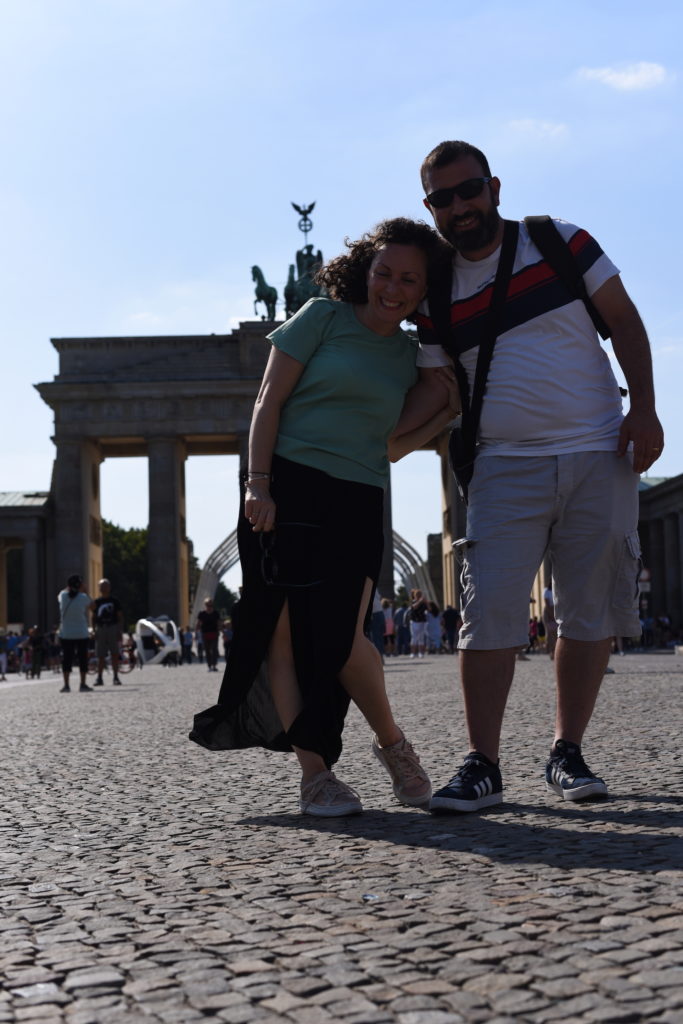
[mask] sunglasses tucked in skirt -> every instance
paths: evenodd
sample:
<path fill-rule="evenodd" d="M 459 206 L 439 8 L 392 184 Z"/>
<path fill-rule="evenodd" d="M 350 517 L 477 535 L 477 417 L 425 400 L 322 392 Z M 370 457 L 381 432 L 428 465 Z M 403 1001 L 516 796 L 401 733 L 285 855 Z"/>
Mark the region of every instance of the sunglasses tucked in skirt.
<path fill-rule="evenodd" d="M 295 746 L 321 754 L 329 768 L 338 760 L 342 747 L 341 735 L 350 699 L 337 678 L 350 654 L 366 578 L 377 583 L 383 551 L 383 489 L 377 486 L 339 479 L 313 468 L 274 455 L 272 467 L 271 493 L 276 505 L 276 527 L 272 533 L 254 533 L 244 514 L 244 480 L 240 481 L 242 502 L 238 528 L 238 542 L 243 575 L 242 597 L 233 610 L 233 636 L 218 704 L 195 716 L 190 738 L 210 750 L 227 750 L 258 746 L 286 752 Z M 285 601 L 288 602 L 294 660 L 304 709 L 286 733 L 282 727 L 270 694 L 266 661 L 268 648 Z"/>

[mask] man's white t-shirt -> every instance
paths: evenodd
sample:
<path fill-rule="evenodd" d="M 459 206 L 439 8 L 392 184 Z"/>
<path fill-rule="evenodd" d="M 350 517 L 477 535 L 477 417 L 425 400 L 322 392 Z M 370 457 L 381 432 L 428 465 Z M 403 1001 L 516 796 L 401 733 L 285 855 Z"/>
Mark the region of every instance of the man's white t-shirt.
<path fill-rule="evenodd" d="M 610 363 L 583 302 L 575 300 L 535 247 L 522 221 L 511 281 L 489 372 L 479 431 L 479 455 L 542 455 L 615 449 L 623 416 L 621 397 Z M 488 307 L 501 249 L 481 261 L 471 261 L 456 253 L 451 300 L 451 321 L 455 327 L 460 360 L 467 373 L 472 394 L 482 319 Z M 619 271 L 588 233 L 564 220 L 553 221 L 573 250 L 590 296 Z M 416 365 L 423 367 L 449 365 L 451 360 L 437 341 L 426 303 L 419 308 L 418 327 L 420 346 Z"/>

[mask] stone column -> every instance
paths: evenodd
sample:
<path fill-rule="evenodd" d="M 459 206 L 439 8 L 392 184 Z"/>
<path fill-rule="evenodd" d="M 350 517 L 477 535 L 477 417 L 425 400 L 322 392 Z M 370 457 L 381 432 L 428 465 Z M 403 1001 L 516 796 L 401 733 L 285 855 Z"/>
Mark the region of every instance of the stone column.
<path fill-rule="evenodd" d="M 8 621 L 8 601 L 7 578 L 7 548 L 4 542 L 0 541 L 0 626 L 6 628 Z"/>
<path fill-rule="evenodd" d="M 666 570 L 664 552 L 664 533 L 663 522 L 661 518 L 657 518 L 650 521 L 650 553 L 651 563 L 649 567 L 651 571 L 651 590 L 648 607 L 650 615 L 656 615 L 661 613 L 666 602 Z"/>
<path fill-rule="evenodd" d="M 42 622 L 41 609 L 43 604 L 44 578 L 40 548 L 40 540 L 35 537 L 28 537 L 24 540 L 23 547 L 22 593 L 23 591 L 22 612 L 24 625 L 27 630 L 36 624 L 45 629 L 46 623 Z"/>
<path fill-rule="evenodd" d="M 443 573 L 444 606 L 449 604 L 458 609 L 460 602 L 460 565 L 455 555 L 453 542 L 465 536 L 466 532 L 466 508 L 459 494 L 455 478 L 450 465 L 448 450 L 449 433 L 445 433 L 439 440 L 438 452 L 441 460 Z"/>
<path fill-rule="evenodd" d="M 102 577 L 102 536 L 99 489 L 99 468 L 101 457 L 98 446 L 89 440 L 58 440 L 53 479 L 53 495 L 55 510 L 55 572 L 58 589 L 64 586 L 69 575 L 79 572 L 86 581 L 88 593 L 95 593 L 98 579 Z"/>
<path fill-rule="evenodd" d="M 444 606 L 458 607 L 458 575 L 454 557 L 453 542 L 457 535 L 456 510 L 457 499 L 448 460 L 447 435 L 439 438 L 437 452 L 440 462 L 441 498 L 442 523 L 441 540 L 442 575 L 443 583 L 443 602 Z"/>
<path fill-rule="evenodd" d="M 678 618 L 678 610 L 681 604 L 680 554 L 678 513 L 672 513 L 664 516 L 664 559 L 665 581 L 665 606 L 659 610 L 663 614 L 668 614 L 672 621 Z"/>
<path fill-rule="evenodd" d="M 165 614 L 170 616 L 179 626 L 187 624 L 189 613 L 188 556 L 187 552 L 184 467 L 186 452 L 184 442 L 176 438 L 158 437 L 148 439 L 149 479 L 149 527 L 148 550 L 149 582 L 149 614 L 155 616 Z"/>

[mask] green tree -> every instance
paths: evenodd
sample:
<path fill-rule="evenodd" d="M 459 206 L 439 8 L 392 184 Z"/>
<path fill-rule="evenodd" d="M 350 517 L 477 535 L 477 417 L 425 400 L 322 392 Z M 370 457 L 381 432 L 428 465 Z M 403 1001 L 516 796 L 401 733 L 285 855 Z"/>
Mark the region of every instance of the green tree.
<path fill-rule="evenodd" d="M 113 594 L 121 601 L 124 623 L 132 630 L 137 620 L 149 614 L 148 601 L 148 572 L 147 555 L 148 533 L 147 528 L 124 529 L 103 519 L 103 555 L 104 575 L 110 580 Z"/>
<path fill-rule="evenodd" d="M 229 617 L 235 604 L 240 597 L 229 589 L 220 581 L 217 586 L 214 598 L 214 605 L 223 619 Z"/>

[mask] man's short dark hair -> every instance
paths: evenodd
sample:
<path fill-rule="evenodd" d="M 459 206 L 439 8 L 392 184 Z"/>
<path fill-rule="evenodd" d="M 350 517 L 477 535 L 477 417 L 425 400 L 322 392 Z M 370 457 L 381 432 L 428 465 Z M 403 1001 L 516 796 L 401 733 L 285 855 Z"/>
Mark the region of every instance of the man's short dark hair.
<path fill-rule="evenodd" d="M 484 176 L 492 176 L 487 158 L 481 150 L 466 142 L 453 140 L 441 142 L 430 152 L 424 160 L 421 167 L 421 178 L 424 189 L 427 193 L 428 186 L 426 180 L 429 171 L 447 166 L 456 161 L 468 156 L 474 157 L 480 164 Z"/>

